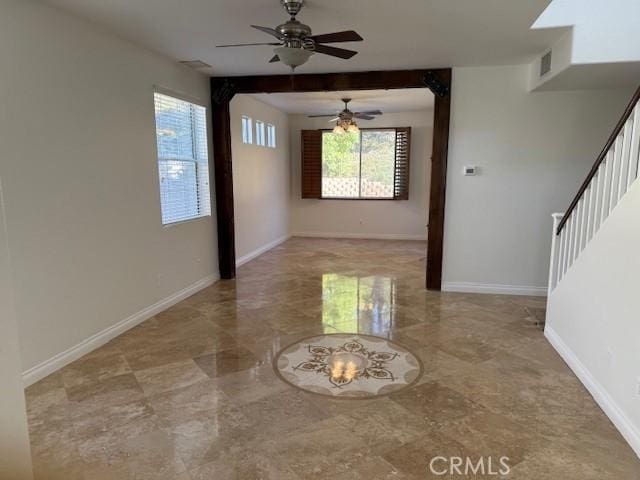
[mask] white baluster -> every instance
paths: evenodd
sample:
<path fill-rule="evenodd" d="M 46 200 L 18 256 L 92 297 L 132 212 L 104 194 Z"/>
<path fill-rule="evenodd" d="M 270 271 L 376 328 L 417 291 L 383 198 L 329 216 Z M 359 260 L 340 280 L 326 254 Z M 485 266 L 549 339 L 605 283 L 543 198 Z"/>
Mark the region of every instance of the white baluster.
<path fill-rule="evenodd" d="M 638 176 L 640 145 L 640 103 L 635 108 L 633 114 L 633 123 L 631 139 L 631 145 L 629 165 L 628 189 Z"/>
<path fill-rule="evenodd" d="M 605 221 L 608 216 L 611 186 L 611 172 L 613 164 L 613 153 L 611 149 L 606 155 L 604 163 L 604 177 L 602 193 L 602 199 L 601 224 Z"/>
<path fill-rule="evenodd" d="M 563 216 L 561 213 L 556 213 L 552 214 L 553 222 L 550 267 L 548 289 L 548 293 L 551 293 L 557 284 L 556 278 L 559 265 L 560 240 L 557 231 L 558 226 Z"/>
<path fill-rule="evenodd" d="M 585 244 L 589 242 L 592 237 L 594 233 L 593 231 L 595 218 L 597 210 L 596 205 L 596 199 L 599 176 L 599 168 L 592 179 L 589 189 L 590 190 L 589 199 L 589 213 L 587 218 L 587 222 L 586 237 Z"/>
<path fill-rule="evenodd" d="M 612 173 L 611 180 L 611 185 L 609 201 L 608 213 L 609 215 L 617 203 L 617 189 L 619 180 L 621 159 L 622 143 L 622 139 L 620 134 L 614 142 L 613 153 Z"/>
<path fill-rule="evenodd" d="M 556 286 L 558 282 L 559 283 L 563 276 L 564 272 L 564 268 L 566 256 L 566 247 L 567 243 L 566 241 L 567 237 L 566 233 L 566 229 L 562 229 L 559 235 L 560 247 L 560 253 L 558 261 L 557 273 Z"/>
<path fill-rule="evenodd" d="M 622 138 L 622 144 L 620 166 L 620 177 L 618 185 L 617 200 L 616 205 L 626 192 L 628 181 L 628 173 L 629 167 L 631 140 L 633 125 L 633 118 L 629 118 L 623 128 L 620 135 Z"/>
<path fill-rule="evenodd" d="M 575 215 L 576 219 L 574 227 L 575 227 L 573 254 L 572 257 L 572 265 L 577 258 L 579 254 L 580 238 L 580 231 L 582 223 L 582 217 L 583 203 L 581 198 L 578 202 L 576 209 Z"/>

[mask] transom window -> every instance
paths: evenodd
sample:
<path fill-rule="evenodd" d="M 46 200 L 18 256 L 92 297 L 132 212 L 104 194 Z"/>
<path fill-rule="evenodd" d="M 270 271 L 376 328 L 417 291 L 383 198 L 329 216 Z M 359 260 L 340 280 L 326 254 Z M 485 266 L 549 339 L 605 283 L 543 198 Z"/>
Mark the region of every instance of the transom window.
<path fill-rule="evenodd" d="M 267 146 L 272 148 L 276 148 L 276 128 L 275 126 L 271 124 L 267 124 Z"/>
<path fill-rule="evenodd" d="M 265 146 L 265 124 L 263 121 L 257 120 L 256 123 L 256 145 L 261 146 Z"/>
<path fill-rule="evenodd" d="M 247 116 L 242 116 L 242 140 L 244 144 L 253 144 L 253 130 L 252 119 Z"/>
<path fill-rule="evenodd" d="M 210 203 L 206 111 L 205 107 L 160 93 L 154 93 L 155 113 L 162 222 L 165 225 L 210 215 Z"/>

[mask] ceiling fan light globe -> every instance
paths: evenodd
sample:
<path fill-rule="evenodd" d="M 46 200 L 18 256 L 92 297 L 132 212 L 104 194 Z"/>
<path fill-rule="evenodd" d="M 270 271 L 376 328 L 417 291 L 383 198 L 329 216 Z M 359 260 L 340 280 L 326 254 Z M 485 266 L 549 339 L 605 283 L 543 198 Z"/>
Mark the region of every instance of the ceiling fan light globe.
<path fill-rule="evenodd" d="M 345 129 L 340 125 L 339 124 L 334 127 L 333 132 L 335 134 L 343 134 L 345 133 Z"/>
<path fill-rule="evenodd" d="M 350 122 L 352 123 L 348 126 L 347 131 L 349 133 L 357 133 L 360 131 L 359 128 L 355 122 Z"/>
<path fill-rule="evenodd" d="M 279 57 L 280 61 L 291 68 L 295 68 L 307 62 L 313 52 L 301 48 L 283 47 L 279 47 L 274 49 L 274 53 Z"/>

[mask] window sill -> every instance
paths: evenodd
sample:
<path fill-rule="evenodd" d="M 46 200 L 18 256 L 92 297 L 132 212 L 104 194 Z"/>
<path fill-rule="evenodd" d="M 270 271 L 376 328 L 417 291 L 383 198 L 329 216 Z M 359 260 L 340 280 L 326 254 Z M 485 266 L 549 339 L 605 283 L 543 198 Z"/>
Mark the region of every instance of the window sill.
<path fill-rule="evenodd" d="M 203 215 L 173 222 L 165 224 L 162 225 L 163 228 L 170 228 L 189 223 L 192 223 L 204 220 L 205 219 L 209 219 L 211 218 L 211 214 L 205 214 L 207 215 Z"/>
<path fill-rule="evenodd" d="M 400 199 L 391 197 L 320 197 L 319 200 L 337 200 L 360 201 L 398 201 L 404 199 Z"/>

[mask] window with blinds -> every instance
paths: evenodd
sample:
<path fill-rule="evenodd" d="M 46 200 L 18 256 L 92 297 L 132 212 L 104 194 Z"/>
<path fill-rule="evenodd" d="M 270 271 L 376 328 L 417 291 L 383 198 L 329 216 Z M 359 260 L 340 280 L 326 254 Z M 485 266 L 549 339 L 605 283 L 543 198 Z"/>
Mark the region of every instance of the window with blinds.
<path fill-rule="evenodd" d="M 408 199 L 409 182 L 410 126 L 400 128 L 362 129 L 357 133 L 336 134 L 331 131 L 307 130 L 302 132 L 302 198 L 347 199 L 375 199 L 404 200 Z"/>
<path fill-rule="evenodd" d="M 155 112 L 162 223 L 165 225 L 210 215 L 211 211 L 210 204 L 206 112 L 205 107 L 160 93 L 154 93 Z"/>
<path fill-rule="evenodd" d="M 267 124 L 267 146 L 271 148 L 276 148 L 276 129 L 275 125 L 269 124 Z"/>
<path fill-rule="evenodd" d="M 252 130 L 253 132 L 252 120 L 249 116 L 242 116 L 242 139 L 244 144 L 253 144 L 253 139 Z"/>
<path fill-rule="evenodd" d="M 261 146 L 265 146 L 265 124 L 263 121 L 257 120 L 256 123 L 256 145 Z"/>

